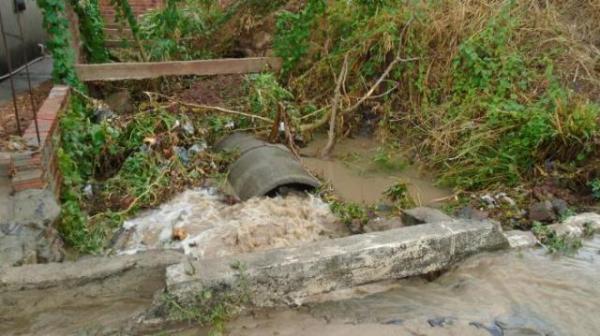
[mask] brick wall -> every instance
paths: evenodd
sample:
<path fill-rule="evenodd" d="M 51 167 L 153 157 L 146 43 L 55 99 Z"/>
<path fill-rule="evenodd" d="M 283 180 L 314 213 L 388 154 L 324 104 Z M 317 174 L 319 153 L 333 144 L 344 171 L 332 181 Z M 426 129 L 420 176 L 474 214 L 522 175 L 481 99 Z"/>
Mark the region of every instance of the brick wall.
<path fill-rule="evenodd" d="M 165 1 L 166 0 L 129 0 L 129 3 L 132 8 L 133 12 L 138 16 L 148 11 L 153 9 L 162 7 Z M 113 7 L 110 3 L 110 0 L 99 0 L 101 13 L 105 19 L 106 24 L 109 26 L 113 25 L 116 23 L 114 19 L 115 13 Z"/>
<path fill-rule="evenodd" d="M 68 103 L 69 88 L 65 86 L 55 86 L 38 111 L 36 118 L 40 136 L 40 142 L 39 147 L 34 121 L 29 125 L 23 136 L 29 145 L 39 149 L 32 151 L 13 153 L 0 152 L 0 176 L 9 177 L 14 192 L 30 189 L 39 189 L 48 188 L 58 195 L 60 191 L 61 177 L 58 165 L 55 147 L 58 143 L 58 133 L 59 115 Z"/>

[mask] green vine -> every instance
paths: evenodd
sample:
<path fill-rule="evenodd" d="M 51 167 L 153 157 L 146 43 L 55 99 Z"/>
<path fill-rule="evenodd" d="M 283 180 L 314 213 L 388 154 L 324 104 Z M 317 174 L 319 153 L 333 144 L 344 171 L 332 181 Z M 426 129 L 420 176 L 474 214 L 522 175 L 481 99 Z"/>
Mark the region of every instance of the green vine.
<path fill-rule="evenodd" d="M 75 63 L 75 58 L 70 44 L 71 38 L 68 21 L 65 16 L 65 3 L 61 0 L 36 0 L 43 14 L 43 24 L 50 38 L 47 45 L 53 56 L 53 77 L 55 82 L 68 84 L 68 85 L 82 89 L 83 87 L 76 74 L 74 65 Z"/>
<path fill-rule="evenodd" d="M 300 60 L 308 51 L 309 45 L 309 41 L 311 29 L 316 21 L 318 15 L 324 14 L 327 4 L 324 0 L 310 0 L 304 9 L 298 13 L 284 11 L 278 16 L 276 26 L 277 33 L 275 37 L 274 46 L 275 54 L 283 59 L 283 69 L 284 73 L 288 73 Z"/>
<path fill-rule="evenodd" d="M 79 28 L 83 41 L 86 52 L 88 56 L 88 60 L 92 63 L 105 63 L 109 61 L 110 55 L 105 44 L 104 23 L 100 13 L 98 0 L 71 0 L 71 3 L 79 19 Z"/>
<path fill-rule="evenodd" d="M 114 8 L 116 15 L 116 20 L 122 23 L 126 21 L 130 28 L 141 57 L 143 61 L 149 61 L 139 37 L 140 32 L 140 28 L 138 22 L 128 1 L 129 0 L 110 0 L 111 4 Z"/>

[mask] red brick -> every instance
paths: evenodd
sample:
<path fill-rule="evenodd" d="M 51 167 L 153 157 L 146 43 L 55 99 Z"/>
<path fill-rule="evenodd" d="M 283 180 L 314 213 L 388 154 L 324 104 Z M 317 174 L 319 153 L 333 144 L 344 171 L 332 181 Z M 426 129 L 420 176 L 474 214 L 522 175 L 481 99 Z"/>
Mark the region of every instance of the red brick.
<path fill-rule="evenodd" d="M 46 187 L 46 182 L 41 179 L 30 181 L 27 182 L 13 183 L 13 188 L 14 192 L 18 192 L 26 190 L 35 189 L 42 189 Z"/>

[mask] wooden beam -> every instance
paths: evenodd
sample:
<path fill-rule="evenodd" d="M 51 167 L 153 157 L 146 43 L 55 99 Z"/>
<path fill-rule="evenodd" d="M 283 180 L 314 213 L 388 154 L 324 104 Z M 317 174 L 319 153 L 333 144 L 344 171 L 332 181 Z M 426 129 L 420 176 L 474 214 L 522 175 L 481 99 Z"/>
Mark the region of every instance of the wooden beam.
<path fill-rule="evenodd" d="M 186 61 L 156 62 L 140 63 L 116 63 L 94 64 L 79 64 L 75 66 L 79 77 L 83 81 L 110 81 L 134 79 L 147 79 L 165 76 L 202 75 L 212 75 L 256 73 L 270 70 L 277 71 L 281 69 L 282 61 L 280 58 L 272 57 L 261 57 L 257 58 L 225 59 Z"/>

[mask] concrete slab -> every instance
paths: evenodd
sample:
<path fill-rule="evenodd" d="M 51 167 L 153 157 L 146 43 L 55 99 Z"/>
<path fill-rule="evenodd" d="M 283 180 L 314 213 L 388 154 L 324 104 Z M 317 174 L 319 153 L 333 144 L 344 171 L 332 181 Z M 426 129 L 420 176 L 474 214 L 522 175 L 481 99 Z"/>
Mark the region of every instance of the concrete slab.
<path fill-rule="evenodd" d="M 232 268 L 233 264 L 243 265 L 244 288 L 248 288 L 252 303 L 258 306 L 297 305 L 307 301 L 312 296 L 331 291 L 384 280 L 396 279 L 430 273 L 446 269 L 458 261 L 478 252 L 508 247 L 508 243 L 497 224 L 489 221 L 449 221 L 415 226 L 318 242 L 295 248 L 277 249 L 245 255 L 198 261 L 189 261 L 167 268 L 167 290 L 184 304 L 192 304 L 197 294 L 207 290 L 221 291 L 240 287 L 240 271 Z"/>
<path fill-rule="evenodd" d="M 76 287 L 96 281 L 101 281 L 107 278 L 116 276 L 135 268 L 160 268 L 180 262 L 184 257 L 183 253 L 175 251 L 147 251 L 136 255 L 126 256 L 104 257 L 90 257 L 73 262 L 28 265 L 17 267 L 0 267 L 0 293 L 37 289 L 43 289 L 57 287 L 65 288 Z"/>

